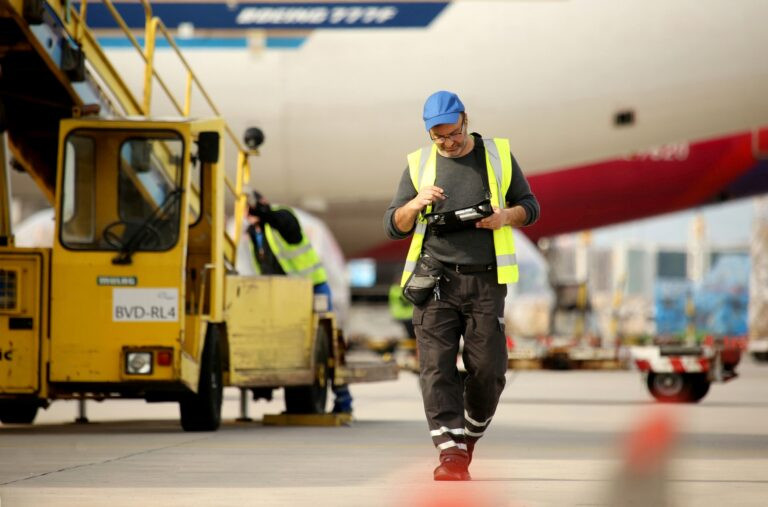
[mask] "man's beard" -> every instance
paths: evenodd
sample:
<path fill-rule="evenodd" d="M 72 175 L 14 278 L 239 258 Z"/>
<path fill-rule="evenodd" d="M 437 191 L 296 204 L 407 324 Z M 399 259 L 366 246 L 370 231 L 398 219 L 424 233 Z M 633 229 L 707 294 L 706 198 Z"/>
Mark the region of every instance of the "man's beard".
<path fill-rule="evenodd" d="M 460 157 L 468 142 L 468 137 L 467 139 L 466 135 L 462 143 L 458 145 L 456 145 L 450 149 L 451 151 L 447 151 L 443 148 L 438 150 L 442 156 L 449 158 L 456 158 Z"/>

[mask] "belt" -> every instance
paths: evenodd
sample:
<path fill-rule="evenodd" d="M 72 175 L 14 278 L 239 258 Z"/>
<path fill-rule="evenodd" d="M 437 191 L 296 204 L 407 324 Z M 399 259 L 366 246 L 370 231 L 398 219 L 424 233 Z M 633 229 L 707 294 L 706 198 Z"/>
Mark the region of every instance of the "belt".
<path fill-rule="evenodd" d="M 483 272 L 487 272 L 492 271 L 496 269 L 496 263 L 486 264 L 455 264 L 443 263 L 446 268 L 450 271 L 462 274 L 474 273 Z"/>

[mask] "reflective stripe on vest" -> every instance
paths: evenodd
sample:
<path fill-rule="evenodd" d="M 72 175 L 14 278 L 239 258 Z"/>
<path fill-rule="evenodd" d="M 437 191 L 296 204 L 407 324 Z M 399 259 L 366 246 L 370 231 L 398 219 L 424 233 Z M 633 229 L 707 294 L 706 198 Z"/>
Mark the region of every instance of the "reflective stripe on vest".
<path fill-rule="evenodd" d="M 302 240 L 296 244 L 288 244 L 277 231 L 268 224 L 264 224 L 264 234 L 270 249 L 287 275 L 293 275 L 308 278 L 316 285 L 327 281 L 327 275 L 318 255 L 302 229 Z M 272 210 L 285 210 L 293 214 L 291 208 L 272 206 Z"/>
<path fill-rule="evenodd" d="M 506 207 L 505 196 L 511 183 L 512 173 L 512 163 L 508 138 L 484 139 L 489 186 L 491 193 L 491 205 L 501 209 Z M 497 279 L 499 284 L 514 283 L 518 282 L 519 272 L 515 252 L 514 239 L 511 226 L 506 225 L 493 231 L 494 248 L 497 268 Z M 409 169 L 412 182 L 416 191 L 425 186 L 434 185 L 436 178 L 436 162 L 437 146 L 433 145 L 408 154 Z M 403 286 L 414 270 L 422 249 L 427 222 L 423 219 L 423 213 L 419 213 L 416 225 L 406 259 L 405 267 L 401 279 L 401 286 Z M 430 213 L 431 205 L 426 208 L 425 213 Z"/>
<path fill-rule="evenodd" d="M 425 147 L 408 155 L 408 162 L 411 179 L 415 189 L 418 191 L 422 186 L 433 184 L 436 178 L 436 144 L 428 147 Z M 414 270 L 418 261 L 421 250 L 426 229 L 426 221 L 421 212 L 418 216 L 407 256 L 401 281 L 403 287 Z M 425 213 L 431 212 L 432 207 L 430 203 L 425 209 Z"/>

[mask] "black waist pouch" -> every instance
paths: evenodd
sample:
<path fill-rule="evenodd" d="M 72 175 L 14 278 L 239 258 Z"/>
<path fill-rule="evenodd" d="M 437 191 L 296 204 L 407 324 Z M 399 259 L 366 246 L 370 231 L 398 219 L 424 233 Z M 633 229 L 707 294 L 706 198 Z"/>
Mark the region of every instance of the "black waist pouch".
<path fill-rule="evenodd" d="M 415 305 L 419 306 L 423 304 L 434 294 L 435 298 L 439 298 L 439 281 L 443 274 L 444 267 L 439 261 L 428 255 L 423 254 L 417 263 L 416 267 L 403 288 L 403 296 L 409 301 Z"/>

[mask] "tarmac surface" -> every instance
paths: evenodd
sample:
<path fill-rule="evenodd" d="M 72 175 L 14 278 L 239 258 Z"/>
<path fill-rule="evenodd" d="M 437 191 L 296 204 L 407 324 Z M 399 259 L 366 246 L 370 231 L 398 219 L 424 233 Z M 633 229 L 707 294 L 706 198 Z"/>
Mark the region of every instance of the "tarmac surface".
<path fill-rule="evenodd" d="M 466 483 L 435 483 L 431 477 L 438 453 L 432 448 L 423 414 L 417 377 L 406 371 L 394 382 L 352 386 L 356 419 L 346 427 L 263 427 L 260 416 L 283 411 L 281 390 L 272 402 L 250 402 L 251 423 L 237 422 L 239 391 L 226 389 L 223 427 L 214 433 L 184 433 L 179 426 L 177 405 L 128 400 L 88 402 L 89 424 L 75 424 L 77 402 L 55 402 L 30 425 L 0 425 L 0 507 L 29 506 L 218 505 L 299 506 L 471 506 L 608 505 L 761 506 L 768 504 L 768 366 L 745 358 L 739 368 L 741 376 L 728 384 L 716 385 L 699 405 L 663 405 L 653 402 L 637 371 L 510 371 L 499 408 L 486 437 L 479 442 L 471 469 L 473 481 Z"/>

